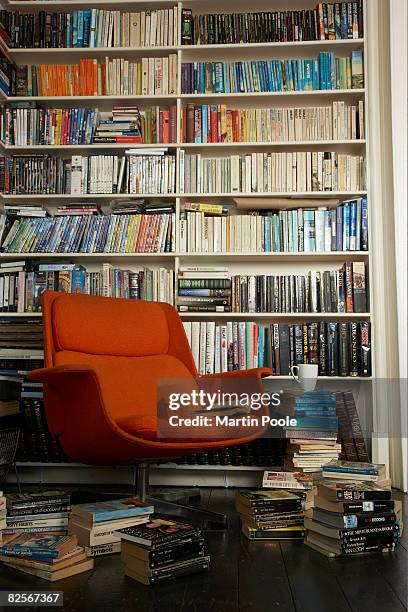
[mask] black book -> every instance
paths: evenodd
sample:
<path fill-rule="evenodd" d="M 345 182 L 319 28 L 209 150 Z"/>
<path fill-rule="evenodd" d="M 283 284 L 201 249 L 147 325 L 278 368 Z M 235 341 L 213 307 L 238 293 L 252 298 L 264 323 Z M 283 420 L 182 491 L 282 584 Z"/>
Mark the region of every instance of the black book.
<path fill-rule="evenodd" d="M 320 321 L 318 325 L 319 353 L 319 375 L 324 377 L 327 373 L 327 345 L 325 323 Z"/>
<path fill-rule="evenodd" d="M 157 549 L 178 542 L 184 542 L 188 536 L 190 538 L 195 538 L 201 533 L 200 529 L 188 523 L 177 521 L 167 517 L 155 516 L 152 520 L 147 523 L 133 526 L 118 530 L 113 533 L 119 537 L 139 545 L 153 549 Z"/>
<path fill-rule="evenodd" d="M 350 376 L 357 377 L 359 374 L 359 343 L 358 322 L 350 322 L 350 361 L 349 359 L 350 366 Z"/>
<path fill-rule="evenodd" d="M 339 354 L 338 341 L 338 324 L 330 322 L 327 325 L 327 374 L 330 376 L 338 376 L 339 372 L 339 362 L 338 358 Z"/>
<path fill-rule="evenodd" d="M 360 368 L 359 372 L 361 376 L 367 377 L 371 376 L 372 369 L 371 366 L 371 326 L 370 322 L 362 322 L 359 324 L 360 332 Z"/>
<path fill-rule="evenodd" d="M 283 490 L 262 490 L 248 491 L 244 491 L 238 491 L 235 498 L 237 502 L 246 507 L 252 511 L 259 509 L 269 510 L 271 512 L 274 510 L 278 511 L 285 507 L 285 511 L 289 512 L 291 507 L 293 511 L 298 510 L 301 506 L 301 501 L 299 497 L 290 492 Z"/>
<path fill-rule="evenodd" d="M 58 506 L 70 504 L 70 495 L 67 491 L 61 490 L 46 490 L 44 491 L 37 491 L 29 493 L 14 493 L 6 495 L 6 503 L 8 510 L 8 516 L 12 510 L 13 511 L 18 509 L 20 514 L 26 514 L 25 509 L 30 510 L 30 513 L 35 514 L 36 507 L 40 506 Z"/>
<path fill-rule="evenodd" d="M 320 508 L 314 507 L 313 510 L 313 519 L 331 527 L 356 529 L 374 525 L 392 525 L 396 523 L 396 516 L 394 512 L 374 513 L 364 513 L 346 515 L 341 513 L 337 513 L 324 510 Z"/>
<path fill-rule="evenodd" d="M 349 327 L 347 323 L 343 322 L 339 324 L 339 370 L 340 376 L 349 376 L 349 356 L 350 352 L 349 347 Z"/>
<path fill-rule="evenodd" d="M 280 350 L 280 373 L 283 375 L 289 375 L 290 365 L 290 351 L 289 326 L 286 324 L 279 324 Z"/>

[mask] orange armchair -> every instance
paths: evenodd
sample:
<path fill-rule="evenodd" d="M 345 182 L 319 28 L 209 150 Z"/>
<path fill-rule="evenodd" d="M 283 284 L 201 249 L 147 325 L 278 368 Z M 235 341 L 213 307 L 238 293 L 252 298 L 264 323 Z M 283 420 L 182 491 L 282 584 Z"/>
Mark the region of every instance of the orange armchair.
<path fill-rule="evenodd" d="M 58 438 L 63 449 L 72 460 L 88 464 L 112 465 L 177 456 L 247 442 L 263 433 L 260 428 L 247 437 L 238 439 L 194 440 L 161 440 L 157 435 L 157 412 L 156 383 L 158 379 L 198 378 L 197 371 L 183 326 L 177 311 L 168 304 L 62 293 L 47 291 L 42 295 L 45 357 L 45 368 L 33 371 L 29 380 L 44 382 L 45 411 L 50 431 Z M 218 376 L 258 378 L 272 374 L 268 367 L 253 370 L 232 372 Z"/>
<path fill-rule="evenodd" d="M 197 371 L 182 323 L 176 310 L 168 304 L 59 293 L 48 291 L 43 293 L 43 309 L 45 360 L 45 368 L 33 371 L 29 379 L 44 383 L 46 417 L 50 430 L 59 440 L 66 454 L 75 461 L 91 464 L 111 465 L 131 462 L 137 459 L 153 459 L 183 455 L 245 442 L 258 436 L 261 431 L 242 439 L 162 442 L 157 436 L 156 381 L 160 378 L 198 378 Z M 272 371 L 266 367 L 252 370 L 230 372 L 216 376 L 223 377 L 260 377 L 270 375 Z"/>

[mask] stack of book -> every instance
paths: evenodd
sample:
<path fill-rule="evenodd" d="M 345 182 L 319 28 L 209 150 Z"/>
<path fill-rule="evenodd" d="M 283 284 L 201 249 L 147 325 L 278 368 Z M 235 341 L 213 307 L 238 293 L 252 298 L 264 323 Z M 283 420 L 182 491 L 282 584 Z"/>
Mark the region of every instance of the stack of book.
<path fill-rule="evenodd" d="M 306 392 L 293 390 L 281 395 L 281 403 L 276 409 L 278 413 L 296 419 L 297 425 L 285 427 L 285 435 L 289 440 L 286 453 L 285 468 L 307 472 L 319 472 L 326 463 L 332 459 L 338 459 L 342 446 L 337 442 L 338 420 L 336 413 L 336 402 L 332 394 L 328 391 L 314 391 Z"/>
<path fill-rule="evenodd" d="M 93 140 L 94 143 L 143 143 L 148 144 L 176 142 L 176 115 L 177 111 L 176 106 L 172 105 L 169 110 L 161 108 L 157 106 L 153 107 L 149 110 L 141 110 L 137 107 L 124 107 L 114 106 L 111 112 L 99 112 L 99 122 Z"/>
<path fill-rule="evenodd" d="M 45 534 L 24 534 L 20 533 L 9 539 L 0 547 L 0 558 L 5 566 L 53 582 L 93 569 L 93 559 L 88 559 L 83 548 L 77 545 L 77 540 L 75 536 L 68 536 Z"/>
<path fill-rule="evenodd" d="M 294 492 L 302 499 L 302 508 L 305 511 L 313 507 L 314 497 L 316 494 L 315 475 L 299 471 L 295 472 L 275 471 L 265 471 L 263 475 L 262 487 L 266 489 L 283 489 Z"/>
<path fill-rule="evenodd" d="M 22 317 L 17 320 L 12 320 L 5 318 L 0 318 L 0 353 L 2 357 L 20 358 L 31 357 L 42 357 L 43 337 L 41 320 L 36 321 L 29 318 Z"/>
<path fill-rule="evenodd" d="M 178 283 L 177 304 L 179 312 L 230 312 L 231 308 L 231 280 L 228 272 L 228 268 L 216 266 L 210 267 L 204 267 L 188 266 L 179 268 Z M 214 336 L 213 343 L 216 341 Z"/>
<path fill-rule="evenodd" d="M 115 532 L 119 529 L 130 526 L 140 525 L 149 521 L 149 516 L 154 511 L 154 507 L 135 498 L 124 498 L 116 500 L 73 505 L 68 527 L 69 534 L 75 534 L 80 545 L 84 546 L 88 556 L 97 556 L 120 552 L 120 536 Z"/>
<path fill-rule="evenodd" d="M 1 427 L 10 422 L 10 419 L 3 419 L 3 417 L 13 417 L 19 413 L 20 407 L 21 387 L 23 380 L 22 376 L 15 374 L 0 374 L 0 409 Z"/>
<path fill-rule="evenodd" d="M 114 533 L 121 538 L 121 554 L 125 575 L 144 584 L 149 585 L 209 569 L 210 556 L 206 556 L 203 536 L 199 528 L 187 523 L 174 520 L 168 517 L 156 515 L 151 521 L 145 524 L 121 529 Z"/>
<path fill-rule="evenodd" d="M 272 540 L 287 539 L 304 539 L 304 515 L 301 498 L 296 494 L 283 490 L 256 490 L 254 491 L 238 491 L 235 498 L 235 507 L 241 518 L 242 532 L 249 539 L 268 539 Z"/>
<path fill-rule="evenodd" d="M 60 490 L 51 490 L 38 492 L 6 494 L 7 515 L 6 520 L 7 525 L 2 535 L 14 536 L 20 532 L 27 535 L 34 534 L 41 536 L 62 536 L 67 534 L 67 530 L 68 520 L 71 508 L 70 503 L 70 495 L 68 491 Z"/>
<path fill-rule="evenodd" d="M 99 112 L 99 121 L 95 132 L 94 143 L 142 143 L 141 132 L 141 124 L 140 113 L 138 107 L 122 107 L 114 106 L 111 112 Z"/>
<path fill-rule="evenodd" d="M 323 479 L 317 483 L 317 494 L 314 498 L 313 508 L 307 511 L 305 522 L 307 545 L 329 557 L 374 552 L 392 552 L 398 543 L 402 528 L 401 514 L 402 510 L 401 502 L 392 499 L 391 482 L 386 478 L 385 465 L 334 461 L 323 467 Z"/>

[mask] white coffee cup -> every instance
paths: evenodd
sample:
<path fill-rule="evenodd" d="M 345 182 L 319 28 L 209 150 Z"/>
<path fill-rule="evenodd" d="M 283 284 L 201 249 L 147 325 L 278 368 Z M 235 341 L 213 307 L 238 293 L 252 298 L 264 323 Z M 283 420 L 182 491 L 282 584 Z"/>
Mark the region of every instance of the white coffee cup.
<path fill-rule="evenodd" d="M 300 385 L 304 391 L 313 391 L 316 386 L 318 375 L 318 365 L 310 364 L 301 364 L 292 366 L 290 371 L 291 375 Z"/>

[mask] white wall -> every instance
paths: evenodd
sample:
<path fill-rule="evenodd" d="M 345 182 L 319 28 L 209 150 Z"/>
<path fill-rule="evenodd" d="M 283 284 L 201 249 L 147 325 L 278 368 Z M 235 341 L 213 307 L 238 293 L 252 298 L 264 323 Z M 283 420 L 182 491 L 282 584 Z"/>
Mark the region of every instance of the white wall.
<path fill-rule="evenodd" d="M 407 195 L 407 75 L 408 68 L 407 61 L 407 0 L 390 0 L 390 29 L 392 125 L 393 168 L 395 226 L 395 250 L 397 273 L 398 340 L 399 362 L 399 374 L 401 382 L 401 422 L 403 434 L 407 432 L 407 356 L 408 352 L 407 333 L 407 209 L 408 200 Z M 401 476 L 404 490 L 408 491 L 408 452 L 407 437 L 402 440 L 401 457 L 403 468 Z"/>

